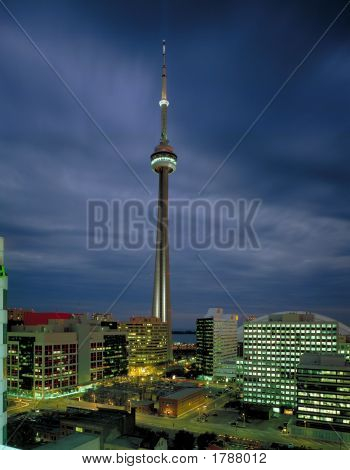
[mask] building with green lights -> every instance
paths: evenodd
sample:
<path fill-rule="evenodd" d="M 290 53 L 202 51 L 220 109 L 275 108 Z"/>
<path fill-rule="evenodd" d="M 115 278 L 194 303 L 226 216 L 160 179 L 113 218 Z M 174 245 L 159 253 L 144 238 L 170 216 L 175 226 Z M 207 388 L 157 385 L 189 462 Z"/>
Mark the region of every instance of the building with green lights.
<path fill-rule="evenodd" d="M 197 348 L 196 352 L 197 366 L 202 375 L 212 377 L 217 375 L 223 376 L 225 369 L 229 370 L 228 375 L 231 379 L 232 372 L 237 355 L 237 321 L 235 315 L 224 315 L 222 308 L 210 308 L 206 317 L 197 319 L 196 324 L 196 336 Z"/>
<path fill-rule="evenodd" d="M 343 355 L 347 361 L 348 360 L 350 363 L 350 336 L 348 335 L 339 335 L 338 338 L 338 353 Z"/>
<path fill-rule="evenodd" d="M 286 312 L 286 313 L 270 315 L 265 321 L 255 321 L 244 324 L 243 343 L 243 358 L 239 366 L 240 370 L 244 404 L 269 405 L 281 409 L 295 409 L 297 404 L 297 386 L 296 379 L 297 367 L 303 354 L 307 352 L 337 353 L 338 322 L 334 321 L 317 321 L 314 315 L 309 313 Z"/>
<path fill-rule="evenodd" d="M 7 274 L 4 265 L 4 239 L 0 236 L 0 445 L 7 443 L 7 394 L 6 371 L 7 341 L 7 295 L 8 283 Z"/>
<path fill-rule="evenodd" d="M 297 406 L 296 425 L 308 428 L 314 428 L 340 432 L 350 432 L 350 363 L 346 361 L 343 355 L 322 353 L 323 354 L 305 353 L 302 357 L 297 369 Z"/>

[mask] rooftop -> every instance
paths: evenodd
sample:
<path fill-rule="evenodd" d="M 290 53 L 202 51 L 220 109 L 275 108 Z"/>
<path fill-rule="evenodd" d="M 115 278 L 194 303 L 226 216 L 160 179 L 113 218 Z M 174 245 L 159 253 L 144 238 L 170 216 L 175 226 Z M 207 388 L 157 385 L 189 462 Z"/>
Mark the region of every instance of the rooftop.
<path fill-rule="evenodd" d="M 76 449 L 80 447 L 89 443 L 96 443 L 96 449 L 99 448 L 100 440 L 96 435 L 85 433 L 76 432 L 55 441 L 39 447 L 35 450 L 69 450 Z"/>
<path fill-rule="evenodd" d="M 163 397 L 161 398 L 179 399 L 183 399 L 189 397 L 198 393 L 198 392 L 203 393 L 203 390 L 199 388 L 185 388 L 187 389 L 179 390 Z"/>
<path fill-rule="evenodd" d="M 350 336 L 350 327 L 347 325 L 332 318 L 316 313 L 312 312 L 298 311 L 285 311 L 271 314 L 264 315 L 257 318 L 240 326 L 237 330 L 238 337 L 238 341 L 243 341 L 243 330 L 245 325 L 254 324 L 267 323 L 272 321 L 286 323 L 289 321 L 294 322 L 302 321 L 306 323 L 323 323 L 332 322 L 338 324 L 339 331 L 339 335 Z M 293 321 L 291 315 L 293 315 L 295 319 Z"/>
<path fill-rule="evenodd" d="M 117 421 L 130 413 L 120 410 L 103 410 L 94 411 L 96 410 L 88 411 L 84 411 L 73 413 L 64 417 L 63 416 L 61 421 L 65 423 L 69 422 L 80 423 L 87 425 L 91 425 L 97 428 L 102 428 L 105 426 L 114 426 Z"/>
<path fill-rule="evenodd" d="M 350 370 L 350 364 L 343 355 L 334 353 L 333 354 L 325 353 L 305 353 L 301 358 L 299 365 L 301 367 L 307 367 L 321 369 L 342 369 L 346 368 Z"/>

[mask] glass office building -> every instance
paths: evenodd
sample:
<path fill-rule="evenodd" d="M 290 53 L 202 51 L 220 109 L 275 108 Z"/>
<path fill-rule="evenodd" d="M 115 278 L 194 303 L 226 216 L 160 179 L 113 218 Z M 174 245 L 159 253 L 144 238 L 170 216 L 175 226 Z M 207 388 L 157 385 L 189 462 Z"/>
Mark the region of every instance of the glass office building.
<path fill-rule="evenodd" d="M 297 367 L 303 354 L 309 352 L 337 353 L 337 339 L 338 325 L 336 321 L 316 321 L 312 314 L 290 313 L 270 315 L 267 322 L 249 322 L 244 325 L 244 350 L 242 364 L 240 363 L 243 386 L 243 399 L 246 404 L 269 405 L 280 408 L 295 408 L 297 403 L 297 390 L 296 379 Z"/>
<path fill-rule="evenodd" d="M 322 353 L 324 354 L 306 354 L 302 357 L 297 369 L 297 408 L 296 425 L 308 428 L 314 428 L 323 429 L 341 432 L 350 432 L 350 363 L 346 361 L 343 355 Z"/>
<path fill-rule="evenodd" d="M 229 314 L 225 315 L 222 308 L 212 308 L 208 310 L 206 317 L 197 319 L 196 324 L 196 339 L 197 347 L 196 356 L 198 369 L 203 376 L 213 377 L 219 375 L 225 375 L 225 369 L 227 369 L 227 375 L 232 375 L 232 370 L 235 365 L 237 357 L 237 320 L 235 315 Z"/>

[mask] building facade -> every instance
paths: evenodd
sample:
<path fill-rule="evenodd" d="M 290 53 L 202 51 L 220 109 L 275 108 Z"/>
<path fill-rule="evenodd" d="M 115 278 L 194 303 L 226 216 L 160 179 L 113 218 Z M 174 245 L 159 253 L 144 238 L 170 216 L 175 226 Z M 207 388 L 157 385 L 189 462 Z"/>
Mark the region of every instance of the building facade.
<path fill-rule="evenodd" d="M 129 321 L 120 325 L 119 330 L 127 334 L 128 348 L 129 376 L 136 376 L 159 375 L 164 373 L 168 359 L 168 345 L 167 341 L 168 335 L 168 329 L 167 324 L 161 321 L 161 319 L 154 317 L 132 317 Z"/>
<path fill-rule="evenodd" d="M 7 345 L 7 299 L 8 281 L 4 263 L 4 239 L 0 236 L 0 445 L 5 445 L 7 441 L 7 389 L 6 374 L 7 370 L 6 367 Z"/>
<path fill-rule="evenodd" d="M 128 355 L 126 335 L 116 331 L 102 329 L 99 331 L 94 331 L 91 333 L 90 344 L 90 378 L 91 382 L 109 379 L 128 374 Z"/>
<path fill-rule="evenodd" d="M 56 393 L 63 393 L 73 389 L 78 385 L 77 373 L 78 363 L 78 345 L 75 333 L 47 331 L 8 332 L 8 353 L 7 364 L 8 386 L 9 393 L 19 396 L 31 396 L 35 398 L 43 397 Z"/>
<path fill-rule="evenodd" d="M 350 432 L 350 363 L 346 361 L 343 355 L 326 353 L 320 354 L 308 353 L 303 355 L 297 369 L 297 406 L 296 425 L 311 428 L 315 428 L 341 432 Z"/>
<path fill-rule="evenodd" d="M 202 375 L 211 377 L 222 374 L 223 369 L 235 363 L 237 355 L 237 323 L 235 315 L 224 315 L 222 308 L 210 309 L 206 317 L 197 319 L 196 324 L 196 334 L 197 348 L 196 352 L 197 366 Z"/>
<path fill-rule="evenodd" d="M 347 361 L 348 360 L 350 363 L 350 336 L 343 335 L 339 335 L 338 338 L 338 353 L 343 355 Z"/>
<path fill-rule="evenodd" d="M 127 374 L 128 367 L 126 335 L 120 332 L 101 327 L 97 322 L 90 321 L 83 317 L 69 319 L 49 320 L 47 324 L 41 325 L 27 325 L 15 326 L 8 335 L 7 379 L 9 392 L 14 395 L 40 397 L 68 393 L 77 389 L 77 387 Z"/>
<path fill-rule="evenodd" d="M 204 405 L 206 401 L 204 391 L 199 388 L 189 388 L 177 391 L 169 395 L 160 397 L 159 402 L 159 414 L 162 416 L 174 417 L 175 418 L 183 415 Z"/>
<path fill-rule="evenodd" d="M 240 380 L 243 384 L 243 399 L 246 404 L 265 405 L 281 408 L 295 408 L 297 403 L 297 393 L 296 378 L 297 366 L 302 355 L 307 352 L 337 353 L 337 339 L 338 325 L 336 321 L 316 322 L 312 314 L 301 314 L 290 312 L 292 313 L 271 315 L 267 322 L 249 322 L 244 325 L 244 337 L 243 360 L 239 362 Z"/>

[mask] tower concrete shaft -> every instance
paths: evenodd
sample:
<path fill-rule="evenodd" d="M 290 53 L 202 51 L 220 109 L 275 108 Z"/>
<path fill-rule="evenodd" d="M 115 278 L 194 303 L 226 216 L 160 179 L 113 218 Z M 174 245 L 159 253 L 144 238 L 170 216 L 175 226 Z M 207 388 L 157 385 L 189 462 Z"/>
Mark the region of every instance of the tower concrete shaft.
<path fill-rule="evenodd" d="M 170 291 L 169 249 L 168 230 L 168 180 L 169 172 L 167 168 L 163 168 L 159 173 L 159 185 L 158 204 L 157 227 L 156 254 L 154 280 L 153 298 L 152 315 L 168 323 L 169 334 L 169 338 L 168 342 L 171 343 L 171 314 Z"/>
<path fill-rule="evenodd" d="M 168 232 L 168 181 L 169 175 L 175 171 L 177 159 L 173 149 L 169 144 L 167 130 L 167 110 L 169 103 L 167 100 L 167 77 L 165 55 L 165 42 L 163 42 L 162 86 L 161 99 L 159 103 L 161 110 L 161 136 L 160 141 L 151 157 L 151 168 L 158 174 L 159 180 L 158 208 L 156 252 L 153 295 L 152 312 L 152 316 L 160 319 L 168 324 L 168 361 L 172 360 L 172 321 L 170 297 L 169 245 Z"/>

